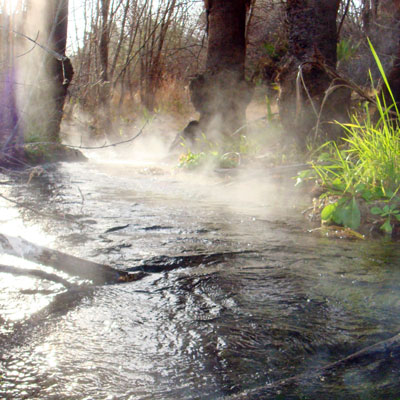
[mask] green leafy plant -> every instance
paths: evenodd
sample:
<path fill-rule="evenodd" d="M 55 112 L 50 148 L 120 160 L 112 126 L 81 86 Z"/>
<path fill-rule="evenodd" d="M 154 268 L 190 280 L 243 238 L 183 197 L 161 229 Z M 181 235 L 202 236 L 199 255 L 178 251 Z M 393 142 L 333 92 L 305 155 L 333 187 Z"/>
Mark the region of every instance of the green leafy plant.
<path fill-rule="evenodd" d="M 382 207 L 375 206 L 370 209 L 371 213 L 375 215 L 379 215 L 380 217 L 385 218 L 385 222 L 382 224 L 380 228 L 385 232 L 389 234 L 391 234 L 393 229 L 392 220 L 395 219 L 400 222 L 400 211 L 398 208 L 397 204 L 387 204 Z"/>
<path fill-rule="evenodd" d="M 240 163 L 240 154 L 235 152 L 225 153 L 221 155 L 218 151 L 202 152 L 196 153 L 189 151 L 180 156 L 178 167 L 185 169 L 192 170 L 200 168 L 207 164 L 215 167 L 222 168 L 236 168 Z"/>
<path fill-rule="evenodd" d="M 356 230 L 360 225 L 361 219 L 360 210 L 358 204 L 361 199 L 367 202 L 379 200 L 391 203 L 381 208 L 376 206 L 371 208 L 371 213 L 382 217 L 386 219 L 381 228 L 384 232 L 391 233 L 393 228 L 392 221 L 400 221 L 400 212 L 392 202 L 400 188 L 400 131 L 399 126 L 400 114 L 382 66 L 372 45 L 370 44 L 371 50 L 392 100 L 392 105 L 388 107 L 385 103 L 385 99 L 376 96 L 377 113 L 379 117 L 377 122 L 373 122 L 368 107 L 366 107 L 364 121 L 356 114 L 352 114 L 350 123 L 341 125 L 346 135 L 343 139 L 344 145 L 339 146 L 336 142 L 327 142 L 318 149 L 319 159 L 311 165 L 324 191 L 323 196 L 337 200 L 331 202 L 322 209 L 321 216 L 323 221 L 339 224 Z M 307 179 L 307 174 L 303 173 L 298 180 Z"/>
<path fill-rule="evenodd" d="M 186 153 L 181 155 L 179 159 L 179 162 L 178 167 L 181 168 L 185 168 L 191 170 L 195 169 L 203 165 L 206 158 L 206 154 L 203 152 L 198 153 L 194 153 L 190 151 Z"/>
<path fill-rule="evenodd" d="M 349 200 L 345 199 L 347 198 L 342 198 L 335 202 L 325 206 L 321 213 L 321 219 L 326 222 L 333 222 L 336 224 L 345 226 L 354 230 L 358 229 L 360 225 L 361 219 L 361 215 L 357 201 L 355 197 L 353 197 Z"/>

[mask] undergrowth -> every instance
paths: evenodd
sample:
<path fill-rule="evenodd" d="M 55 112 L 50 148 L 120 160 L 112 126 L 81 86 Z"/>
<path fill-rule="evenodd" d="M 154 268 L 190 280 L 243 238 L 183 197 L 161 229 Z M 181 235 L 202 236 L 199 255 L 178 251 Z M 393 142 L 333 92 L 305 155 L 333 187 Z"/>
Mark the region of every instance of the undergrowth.
<path fill-rule="evenodd" d="M 341 225 L 356 230 L 360 227 L 362 217 L 360 209 L 360 203 L 366 204 L 370 214 L 376 218 L 382 231 L 391 234 L 395 225 L 400 221 L 400 198 L 399 194 L 400 184 L 400 114 L 381 63 L 374 49 L 370 43 L 371 50 L 392 100 L 392 105 L 386 105 L 384 96 L 376 95 L 376 102 L 377 110 L 373 118 L 367 106 L 365 110 L 365 116 L 362 120 L 358 114 L 351 115 L 351 122 L 347 124 L 340 124 L 345 131 L 344 143 L 340 146 L 334 142 L 328 142 L 319 148 L 319 157 L 317 161 L 312 163 L 312 171 L 302 171 L 299 175 L 299 181 L 312 177 L 316 177 L 324 192 L 321 196 L 324 201 L 324 206 L 321 212 L 321 218 L 323 222 Z"/>
<path fill-rule="evenodd" d="M 179 161 L 179 167 L 187 169 L 196 169 L 207 165 L 216 168 L 235 168 L 250 160 L 254 160 L 258 156 L 266 149 L 270 149 L 272 144 L 281 142 L 281 128 L 277 119 L 277 114 L 272 112 L 271 103 L 269 98 L 265 95 L 266 116 L 249 122 L 245 125 L 241 127 L 229 137 L 221 140 L 211 140 L 203 132 L 200 138 L 196 139 L 195 144 L 191 147 L 183 140 L 181 144 L 183 146 L 181 155 Z M 275 151 L 268 155 L 268 159 L 273 163 L 284 163 L 287 158 L 284 153 Z"/>

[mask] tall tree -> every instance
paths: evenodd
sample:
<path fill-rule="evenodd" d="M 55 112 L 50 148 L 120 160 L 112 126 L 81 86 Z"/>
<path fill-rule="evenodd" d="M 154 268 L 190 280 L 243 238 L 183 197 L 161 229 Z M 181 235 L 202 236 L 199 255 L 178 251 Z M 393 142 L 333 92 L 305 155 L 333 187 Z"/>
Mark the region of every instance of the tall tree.
<path fill-rule="evenodd" d="M 69 0 L 53 0 L 48 2 L 47 29 L 49 36 L 49 43 L 52 53 L 48 57 L 48 72 L 53 84 L 52 92 L 48 94 L 52 99 L 54 116 L 50 116 L 48 131 L 48 137 L 55 142 L 59 141 L 59 132 L 63 113 L 63 109 L 68 87 L 73 77 L 73 69 L 70 60 L 66 55 L 68 24 L 68 18 Z"/>
<path fill-rule="evenodd" d="M 294 134 L 299 145 L 304 148 L 307 136 L 312 132 L 318 121 L 322 123 L 334 119 L 341 119 L 346 115 L 350 94 L 346 89 L 341 88 L 333 92 L 324 100 L 327 89 L 331 86 L 332 80 L 325 67 L 335 70 L 337 59 L 337 42 L 338 38 L 336 21 L 340 0 L 288 0 L 286 8 L 289 46 L 287 60 L 278 78 L 281 90 L 279 101 L 279 111 L 282 122 L 288 134 Z M 339 132 L 332 129 L 332 125 L 323 125 L 330 138 L 334 138 Z M 322 112 L 320 107 L 324 104 Z"/>
<path fill-rule="evenodd" d="M 101 25 L 100 29 L 99 52 L 100 69 L 99 92 L 99 105 L 98 103 L 99 118 L 106 135 L 111 136 L 113 135 L 110 109 L 110 96 L 109 67 L 109 55 L 110 33 L 110 26 L 111 22 L 109 17 L 110 11 L 110 0 L 100 0 L 100 5 Z"/>
<path fill-rule="evenodd" d="M 19 116 L 16 97 L 16 81 L 14 59 L 14 47 L 12 31 L 15 29 L 13 16 L 9 14 L 6 8 L 3 8 L 0 15 L 2 28 L 0 35 L 1 62 L 0 79 L 0 164 L 14 164 L 20 157 L 20 149 L 19 145 L 23 141 L 22 132 L 19 121 Z"/>
<path fill-rule="evenodd" d="M 230 1 L 218 0 L 206 0 L 205 4 L 208 21 L 208 48 L 206 64 L 206 71 L 192 80 L 190 86 L 192 103 L 200 114 L 200 125 L 202 130 L 212 135 L 221 135 L 228 138 L 245 124 L 245 114 L 246 108 L 251 99 L 252 91 L 250 85 L 246 82 L 244 72 L 245 68 L 246 42 L 245 38 L 246 30 L 246 11 L 249 5 L 249 0 L 234 0 Z"/>
<path fill-rule="evenodd" d="M 149 2 L 148 7 L 146 11 L 143 30 L 141 47 L 140 66 L 140 93 L 142 104 L 150 111 L 154 111 L 156 104 L 156 94 L 162 80 L 163 66 L 163 52 L 167 46 L 167 34 L 176 17 L 177 6 L 177 0 L 165 0 L 157 4 L 153 4 L 153 0 Z"/>

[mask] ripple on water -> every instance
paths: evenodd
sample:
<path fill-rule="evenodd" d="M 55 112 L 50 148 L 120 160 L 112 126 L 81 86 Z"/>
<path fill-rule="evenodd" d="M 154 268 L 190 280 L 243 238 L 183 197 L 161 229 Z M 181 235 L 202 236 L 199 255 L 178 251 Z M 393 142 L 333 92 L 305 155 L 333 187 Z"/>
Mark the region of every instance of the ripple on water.
<path fill-rule="evenodd" d="M 213 399 L 292 376 L 339 359 L 361 348 L 397 333 L 400 329 L 400 286 L 399 251 L 396 246 L 320 239 L 307 234 L 291 220 L 289 208 L 278 208 L 274 216 L 271 203 L 264 212 L 260 205 L 247 209 L 217 201 L 205 201 L 205 196 L 190 195 L 190 182 L 170 181 L 164 176 L 161 187 L 143 177 L 100 174 L 93 166 L 88 166 L 83 177 L 79 166 L 64 166 L 64 172 L 81 182 L 85 203 L 74 185 L 60 188 L 73 211 L 83 214 L 86 220 L 96 221 L 79 232 L 64 228 L 66 249 L 76 254 L 126 268 L 141 266 L 154 267 L 152 273 L 140 281 L 127 284 L 102 287 L 80 294 L 75 302 L 71 300 L 75 295 L 62 297 L 54 311 L 40 318 L 19 336 L 12 334 L 14 320 L 0 333 L 6 346 L 2 348 L 0 397 L 40 399 Z M 370 372 L 350 369 L 343 374 L 340 385 L 327 382 L 318 387 L 304 385 L 302 396 L 337 399 L 364 383 L 385 383 L 386 373 L 376 374 L 372 364 Z M 7 298 L 0 297 L 2 309 L 7 310 L 7 299 L 12 299 L 19 312 L 30 310 L 30 304 L 41 304 L 20 281 L 14 280 L 12 285 L 3 284 L 4 291 L 10 286 Z M 400 373 L 394 368 L 387 385 L 393 387 Z M 35 286 L 35 289 L 58 291 L 63 288 Z M 122 230 L 106 232 L 111 227 L 128 226 Z"/>

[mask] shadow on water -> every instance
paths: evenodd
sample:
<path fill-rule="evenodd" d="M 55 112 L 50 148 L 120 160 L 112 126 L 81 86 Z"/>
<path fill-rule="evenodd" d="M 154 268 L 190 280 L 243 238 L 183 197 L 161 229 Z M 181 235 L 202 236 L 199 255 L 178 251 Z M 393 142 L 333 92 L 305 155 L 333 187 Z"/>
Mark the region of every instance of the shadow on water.
<path fill-rule="evenodd" d="M 203 182 L 195 176 L 172 175 L 166 170 L 158 170 L 156 175 L 147 168 L 85 164 L 62 165 L 42 180 L 8 189 L 14 197 L 21 196 L 33 207 L 40 207 L 41 215 L 20 209 L 25 225 L 38 224 L 54 241 L 53 245 L 63 251 L 123 270 L 146 272 L 141 280 L 121 285 L 90 287 L 67 276 L 61 277 L 69 282 L 44 282 L 36 277 L 20 283 L 19 277 L 0 272 L 2 294 L 0 298 L 1 346 L 0 397 L 39 399 L 260 399 L 372 399 L 393 398 L 400 393 L 399 359 L 390 355 L 343 367 L 323 376 L 313 371 L 400 332 L 400 249 L 392 243 L 331 240 L 307 233 L 299 214 L 303 200 L 282 187 L 267 181 L 249 181 L 239 187 L 214 178 Z M 16 316 L 9 310 L 27 307 L 22 315 Z M 282 379 L 300 377 L 284 385 Z M 44 217 L 56 213 L 57 219 Z"/>

